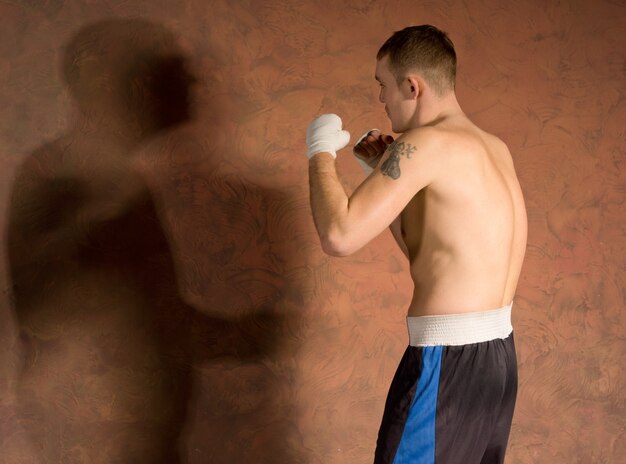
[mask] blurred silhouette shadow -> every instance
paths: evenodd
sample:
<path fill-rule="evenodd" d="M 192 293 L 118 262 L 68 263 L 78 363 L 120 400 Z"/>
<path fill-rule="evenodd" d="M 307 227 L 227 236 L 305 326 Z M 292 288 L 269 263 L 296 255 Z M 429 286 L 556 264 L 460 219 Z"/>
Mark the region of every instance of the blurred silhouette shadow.
<path fill-rule="evenodd" d="M 64 50 L 62 73 L 76 104 L 76 118 L 68 132 L 32 152 L 18 170 L 11 199 L 8 235 L 9 269 L 24 358 L 18 384 L 19 416 L 43 462 L 86 463 L 176 463 L 185 461 L 184 431 L 194 397 L 194 367 L 203 362 L 255 363 L 274 355 L 280 341 L 275 329 L 283 323 L 270 304 L 237 318 L 192 308 L 181 296 L 167 229 L 149 186 L 133 163 L 132 154 L 149 139 L 192 121 L 194 113 L 193 87 L 196 80 L 187 67 L 187 61 L 171 33 L 159 25 L 143 20 L 109 20 L 87 25 L 75 34 Z M 287 451 L 281 450 L 281 430 L 272 430 L 278 439 L 257 462 L 292 462 Z M 225 391 L 230 387 L 226 378 L 221 384 Z M 276 383 L 266 382 L 266 388 L 276 387 Z"/>

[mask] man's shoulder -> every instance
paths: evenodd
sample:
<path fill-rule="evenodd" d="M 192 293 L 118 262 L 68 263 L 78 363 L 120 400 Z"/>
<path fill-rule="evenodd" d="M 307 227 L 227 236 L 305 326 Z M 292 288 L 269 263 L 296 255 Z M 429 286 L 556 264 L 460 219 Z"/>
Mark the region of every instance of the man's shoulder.
<path fill-rule="evenodd" d="M 403 141 L 403 140 L 415 142 L 431 142 L 442 136 L 444 131 L 440 127 L 428 125 L 430 126 L 423 126 L 409 129 L 402 134 L 397 140 Z"/>
<path fill-rule="evenodd" d="M 466 154 L 474 149 L 480 151 L 484 150 L 501 153 L 509 153 L 509 149 L 504 141 L 496 135 L 485 131 L 468 120 L 459 123 L 448 123 L 434 124 L 408 130 L 398 140 L 422 147 L 424 152 L 435 151 L 438 157 L 457 154 Z"/>
<path fill-rule="evenodd" d="M 472 145 L 470 135 L 459 128 L 441 125 L 429 125 L 411 129 L 403 133 L 396 141 L 400 148 L 410 147 L 416 155 L 422 162 L 434 165 L 448 165 L 453 162 L 455 157 L 464 152 Z"/>
<path fill-rule="evenodd" d="M 402 151 L 408 150 L 412 153 L 415 153 L 418 157 L 423 158 L 435 153 L 445 144 L 445 133 L 440 128 L 429 126 L 424 127 L 414 128 L 407 130 L 401 136 L 396 139 L 390 147 L 391 150 Z"/>
<path fill-rule="evenodd" d="M 430 127 L 421 127 L 405 131 L 387 148 L 387 152 L 381 163 L 381 170 L 384 174 L 396 179 L 400 177 L 399 172 L 407 173 L 403 177 L 411 184 L 417 183 L 426 186 L 439 176 L 446 164 L 445 156 L 439 155 L 444 152 L 445 138 L 439 129 Z"/>

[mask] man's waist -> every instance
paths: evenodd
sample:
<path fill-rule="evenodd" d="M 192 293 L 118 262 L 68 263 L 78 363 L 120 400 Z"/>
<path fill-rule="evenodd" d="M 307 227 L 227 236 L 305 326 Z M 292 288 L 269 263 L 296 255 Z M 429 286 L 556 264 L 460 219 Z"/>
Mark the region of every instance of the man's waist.
<path fill-rule="evenodd" d="M 407 323 L 409 334 L 409 345 L 414 346 L 442 346 L 463 345 L 484 342 L 500 338 L 501 339 L 508 337 L 513 330 L 511 323 L 511 317 L 512 301 L 510 304 L 498 309 L 476 312 L 470 312 L 455 314 L 416 316 L 407 316 Z"/>

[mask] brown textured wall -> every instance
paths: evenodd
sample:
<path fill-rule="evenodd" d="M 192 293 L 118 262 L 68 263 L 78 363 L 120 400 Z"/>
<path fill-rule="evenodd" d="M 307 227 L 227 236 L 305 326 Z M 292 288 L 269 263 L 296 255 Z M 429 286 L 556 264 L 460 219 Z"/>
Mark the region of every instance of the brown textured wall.
<path fill-rule="evenodd" d="M 626 7 L 621 1 L 351 1 L 53 0 L 0 2 L 0 206 L 2 303 L 0 319 L 0 463 L 38 462 L 343 463 L 370 462 L 387 387 L 407 340 L 403 317 L 412 291 L 405 261 L 387 232 L 350 258 L 329 258 L 321 252 L 309 212 L 304 133 L 310 119 L 321 112 L 338 112 L 353 136 L 372 126 L 388 129 L 373 77 L 375 50 L 390 33 L 409 24 L 433 23 L 450 33 L 460 58 L 457 89 L 462 106 L 480 126 L 504 138 L 513 153 L 529 212 L 529 246 L 514 308 L 521 385 L 508 454 L 509 463 L 617 463 L 625 460 L 624 313 L 624 160 Z M 85 33 L 69 68 L 80 67 L 87 82 L 71 99 L 62 82 L 58 64 L 79 28 Z M 345 185 L 354 189 L 362 175 L 347 151 L 338 158 Z M 199 80 L 185 105 L 188 81 L 179 79 L 183 65 Z M 77 104 L 89 109 L 92 119 L 76 120 Z M 21 282 L 17 296 L 8 291 L 13 280 Z M 178 90 L 159 101 L 165 88 Z M 121 20 L 142 17 L 150 23 Z"/>

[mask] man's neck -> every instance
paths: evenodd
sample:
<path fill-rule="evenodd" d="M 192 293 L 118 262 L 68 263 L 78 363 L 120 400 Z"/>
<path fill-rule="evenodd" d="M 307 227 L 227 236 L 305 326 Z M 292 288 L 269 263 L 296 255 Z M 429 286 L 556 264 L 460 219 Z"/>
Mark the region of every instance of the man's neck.
<path fill-rule="evenodd" d="M 463 116 L 464 113 L 459 104 L 454 92 L 452 91 L 442 97 L 432 95 L 423 95 L 421 104 L 416 116 L 416 127 L 420 127 L 430 125 L 434 125 L 446 119 L 457 116 Z"/>

